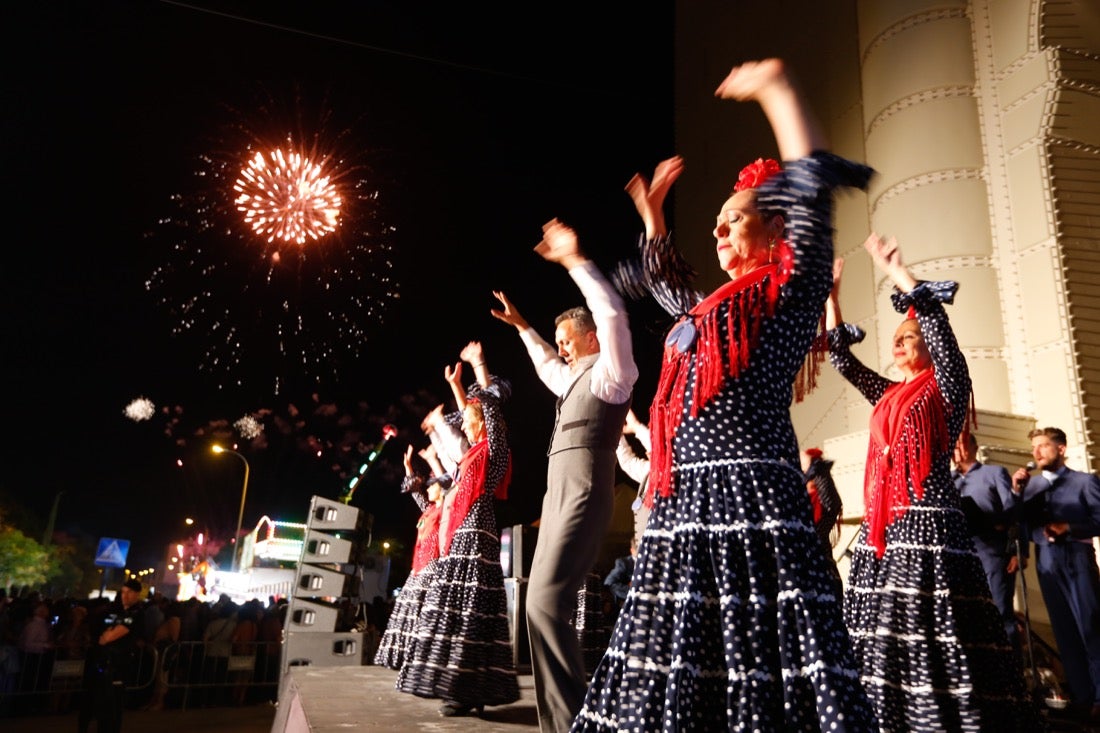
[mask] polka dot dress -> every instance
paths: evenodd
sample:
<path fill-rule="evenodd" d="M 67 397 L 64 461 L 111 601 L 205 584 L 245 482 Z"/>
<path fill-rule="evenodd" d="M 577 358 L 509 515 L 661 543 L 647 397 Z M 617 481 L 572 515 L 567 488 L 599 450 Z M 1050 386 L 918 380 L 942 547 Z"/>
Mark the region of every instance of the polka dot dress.
<path fill-rule="evenodd" d="M 1040 731 L 1045 729 L 1026 693 L 1020 659 L 1007 638 L 1001 617 L 992 601 L 986 576 L 975 550 L 950 472 L 950 447 L 937 453 L 919 501 L 909 480 L 909 505 L 901 516 L 886 526 L 885 551 L 881 559 L 867 540 L 868 526 L 865 521 L 855 545 L 844 602 L 844 613 L 860 666 L 863 684 L 873 703 L 883 731 Z M 912 303 L 933 360 L 935 380 L 944 399 L 953 407 L 946 416 L 951 447 L 962 428 L 970 398 L 970 381 L 966 361 L 957 344 L 941 302 L 951 302 L 957 284 L 924 282 L 905 296 L 895 293 L 895 305 L 902 313 Z M 878 402 L 892 382 L 864 366 L 850 354 L 849 345 L 863 338 L 858 328 L 845 324 L 830 332 L 830 357 L 835 367 L 872 403 Z"/>
<path fill-rule="evenodd" d="M 425 595 L 433 580 L 439 553 L 439 533 L 440 507 L 429 502 L 422 487 L 423 477 L 413 475 L 405 478 L 403 490 L 408 486 L 414 499 L 423 511 L 418 524 L 418 533 L 414 554 L 427 564 L 418 571 L 410 574 L 396 599 L 374 659 L 374 664 L 400 671 L 405 659 L 405 651 L 410 645 Z"/>
<path fill-rule="evenodd" d="M 394 670 L 400 670 L 405 660 L 406 650 L 411 646 L 416 625 L 427 590 L 431 585 L 436 569 L 436 560 L 416 574 L 409 576 L 396 599 L 384 632 L 375 655 L 374 664 L 387 667 Z"/>
<path fill-rule="evenodd" d="M 609 623 L 605 619 L 602 590 L 603 584 L 599 574 L 589 573 L 577 594 L 577 606 L 572 618 L 571 623 L 576 632 L 584 660 L 584 666 L 587 673 L 593 670 L 606 649 L 610 635 Z"/>
<path fill-rule="evenodd" d="M 510 461 L 504 427 L 497 400 L 486 392 L 472 392 L 481 399 L 488 434 L 489 456 L 484 483 L 480 483 L 473 469 L 459 472 L 452 492 L 459 492 L 455 505 L 462 503 L 464 493 L 474 500 L 465 516 L 451 518 L 459 522 L 448 552 L 435 561 L 436 569 L 427 589 L 410 645 L 396 682 L 398 691 L 468 705 L 503 705 L 520 699 L 507 616 L 507 602 L 500 559 L 500 542 L 492 489 L 506 476 Z"/>
<path fill-rule="evenodd" d="M 657 497 L 637 555 L 632 586 L 619 615 L 608 650 L 596 669 L 573 731 L 876 731 L 871 704 L 863 691 L 842 615 L 832 562 L 817 537 L 789 414 L 793 381 L 807 352 L 831 285 L 831 189 L 838 185 L 864 185 L 871 171 L 825 153 L 794 162 L 759 190 L 759 206 L 783 208 L 788 225 L 788 240 L 794 255 L 794 273 L 783 287 L 773 316 L 761 316 L 759 336 L 747 366 L 736 378 L 728 377 L 716 396 L 692 416 L 690 387 L 673 443 L 672 495 Z M 677 297 L 678 283 L 648 272 L 645 286 L 671 314 L 683 314 L 694 304 L 688 296 Z M 729 340 L 727 303 L 718 306 L 718 339 Z M 643 261 L 659 259 L 643 249 Z"/>

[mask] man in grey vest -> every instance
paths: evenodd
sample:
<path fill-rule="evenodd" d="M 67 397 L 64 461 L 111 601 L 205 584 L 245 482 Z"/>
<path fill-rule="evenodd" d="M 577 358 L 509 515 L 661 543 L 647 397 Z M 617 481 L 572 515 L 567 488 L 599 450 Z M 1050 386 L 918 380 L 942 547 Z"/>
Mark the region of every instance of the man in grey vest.
<path fill-rule="evenodd" d="M 536 699 L 541 733 L 567 732 L 582 704 L 587 685 L 582 649 L 570 621 L 576 608 L 577 594 L 598 557 L 612 515 L 617 446 L 638 374 L 633 357 L 630 331 L 623 302 L 596 267 L 580 250 L 575 232 L 555 219 L 543 226 L 543 240 L 534 250 L 548 261 L 563 265 L 584 296 L 588 308 L 572 308 L 556 318 L 556 350 L 536 333 L 502 292 L 493 292 L 504 308 L 490 311 L 494 317 L 517 328 L 541 380 L 558 398 L 556 419 L 548 455 L 548 479 L 526 596 L 526 610 Z"/>

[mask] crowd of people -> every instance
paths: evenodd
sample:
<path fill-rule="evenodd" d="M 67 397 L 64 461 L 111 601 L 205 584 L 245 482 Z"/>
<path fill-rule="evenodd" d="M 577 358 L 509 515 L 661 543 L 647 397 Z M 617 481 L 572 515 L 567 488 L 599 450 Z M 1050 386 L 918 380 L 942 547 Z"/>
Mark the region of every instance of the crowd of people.
<path fill-rule="evenodd" d="M 79 731 L 96 730 L 104 733 L 119 729 L 124 708 L 137 707 L 156 710 L 183 702 L 170 696 L 171 688 L 191 687 L 195 692 L 188 705 L 229 705 L 275 699 L 286 602 L 269 599 L 266 604 L 257 599 L 238 604 L 223 595 L 217 602 L 171 600 L 158 592 L 151 593 L 134 577 L 122 583 L 113 601 L 110 597 L 46 599 L 35 593 L 0 595 L 0 715 L 77 711 Z M 229 668 L 228 660 L 232 657 L 252 658 L 251 669 Z"/>

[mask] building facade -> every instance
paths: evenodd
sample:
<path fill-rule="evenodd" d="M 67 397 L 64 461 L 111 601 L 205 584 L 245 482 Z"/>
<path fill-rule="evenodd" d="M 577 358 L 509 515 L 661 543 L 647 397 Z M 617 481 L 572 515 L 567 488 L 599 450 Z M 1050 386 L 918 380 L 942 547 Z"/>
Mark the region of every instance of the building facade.
<path fill-rule="evenodd" d="M 678 243 L 700 270 L 719 283 L 709 228 L 740 167 L 756 157 L 775 155 L 774 141 L 758 107 L 713 100 L 713 89 L 733 65 L 748 59 L 778 56 L 788 59 L 812 99 L 837 153 L 869 163 L 878 173 L 867 192 L 840 196 L 836 219 L 836 254 L 846 260 L 841 299 L 845 319 L 863 327 L 869 337 L 853 351 L 868 365 L 891 375 L 890 338 L 900 318 L 889 304 L 890 288 L 861 249 L 868 232 L 898 237 L 905 260 L 919 279 L 959 281 L 960 288 L 949 317 L 970 365 L 983 459 L 1015 468 L 1029 460 L 1029 429 L 1050 425 L 1064 429 L 1069 439 L 1068 465 L 1081 470 L 1100 470 L 1100 62 L 1100 5 L 1092 0 L 860 0 L 822 4 L 799 0 L 773 3 L 680 2 L 677 9 L 676 150 L 686 158 L 686 172 L 677 186 L 673 224 Z M 793 411 L 802 447 L 819 446 L 832 459 L 850 523 L 841 545 L 851 538 L 862 512 L 862 483 L 870 405 L 826 366 L 817 390 Z M 1033 613 L 1044 614 L 1035 581 L 1028 583 Z"/>

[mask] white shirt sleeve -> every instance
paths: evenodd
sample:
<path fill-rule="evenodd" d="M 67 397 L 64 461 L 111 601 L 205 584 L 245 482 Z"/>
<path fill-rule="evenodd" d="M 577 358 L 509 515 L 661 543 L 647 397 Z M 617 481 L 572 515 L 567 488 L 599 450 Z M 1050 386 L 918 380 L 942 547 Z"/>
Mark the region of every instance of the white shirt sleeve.
<path fill-rule="evenodd" d="M 443 422 L 430 432 L 429 437 L 431 444 L 435 447 L 437 455 L 446 471 L 452 474 L 468 447 L 465 437 L 460 430 L 449 424 Z"/>
<path fill-rule="evenodd" d="M 636 482 L 641 483 L 648 475 L 650 471 L 650 462 L 648 458 L 643 458 L 636 453 L 625 436 L 620 436 L 616 452 L 618 464 L 627 476 Z"/>
<path fill-rule="evenodd" d="M 600 349 L 592 369 L 591 390 L 596 397 L 611 404 L 622 404 L 628 400 L 639 373 L 633 358 L 631 335 L 625 307 L 622 300 L 592 262 L 587 261 L 569 270 L 570 275 L 580 290 L 593 317 Z M 529 326 L 519 334 L 540 379 L 556 396 L 562 396 L 577 376 L 559 356 L 558 351 Z"/>
<path fill-rule="evenodd" d="M 553 394 L 559 397 L 564 394 L 572 378 L 571 372 L 565 363 L 558 355 L 557 351 L 532 328 L 530 327 L 519 333 L 521 339 L 526 347 L 530 358 L 540 379 L 550 390 Z"/>
<path fill-rule="evenodd" d="M 636 428 L 634 434 L 648 454 L 652 451 L 650 435 L 650 431 L 647 425 L 639 424 Z"/>
<path fill-rule="evenodd" d="M 622 404 L 630 398 L 633 387 L 638 377 L 638 370 L 633 357 L 631 334 L 624 303 L 592 261 L 588 261 L 569 270 L 570 275 L 582 293 L 596 325 L 600 349 L 599 355 L 592 369 L 591 386 L 592 393 L 601 400 L 613 404 Z"/>

